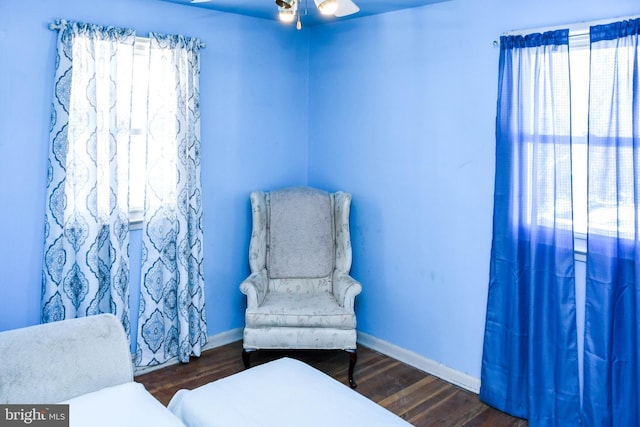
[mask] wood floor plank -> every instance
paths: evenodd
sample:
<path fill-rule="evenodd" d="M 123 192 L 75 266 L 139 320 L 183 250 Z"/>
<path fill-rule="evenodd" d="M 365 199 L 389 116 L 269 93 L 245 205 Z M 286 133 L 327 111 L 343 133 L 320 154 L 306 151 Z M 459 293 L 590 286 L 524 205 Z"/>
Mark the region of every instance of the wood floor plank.
<path fill-rule="evenodd" d="M 378 403 L 382 406 L 397 414 L 402 412 L 407 413 L 419 406 L 424 405 L 433 394 L 434 383 L 438 381 L 434 376 L 426 376 L 425 377 L 407 387 L 402 389 L 386 398 L 379 401 Z"/>
<path fill-rule="evenodd" d="M 515 418 L 494 409 L 480 401 L 477 395 L 368 348 L 360 346 L 358 352 L 358 362 L 353 376 L 358 384 L 356 391 L 406 420 L 417 427 L 430 426 L 459 427 L 527 427 L 526 420 Z M 216 380 L 241 372 L 244 368 L 241 357 L 242 343 L 239 341 L 204 352 L 200 358 L 194 358 L 189 364 L 176 364 L 137 376 L 135 380 L 141 383 L 165 406 L 179 389 L 192 389 Z M 349 356 L 343 351 L 262 351 L 252 355 L 251 362 L 252 366 L 268 362 L 285 356 L 298 359 L 329 375 L 347 387 L 347 375 Z"/>

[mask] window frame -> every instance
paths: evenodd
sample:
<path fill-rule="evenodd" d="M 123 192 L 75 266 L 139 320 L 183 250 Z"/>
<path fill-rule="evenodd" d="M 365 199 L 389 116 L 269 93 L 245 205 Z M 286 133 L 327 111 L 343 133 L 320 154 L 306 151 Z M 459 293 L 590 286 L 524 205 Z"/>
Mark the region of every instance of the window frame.
<path fill-rule="evenodd" d="M 587 203 L 588 189 L 587 185 L 588 179 L 588 112 L 590 60 L 590 43 L 589 26 L 569 31 L 569 51 L 571 104 L 571 131 L 572 193 L 573 215 L 574 257 L 576 261 L 586 262 L 587 246 L 588 208 Z M 579 68 L 570 65 L 576 63 L 575 53 L 587 51 L 586 65 L 582 72 L 587 76 L 585 84 L 586 96 L 586 105 L 582 106 L 587 117 L 583 117 L 584 121 L 576 120 L 577 116 L 573 115 L 577 113 L 574 102 L 576 92 L 581 89 L 574 86 L 575 79 L 573 78 L 575 71 Z M 585 223 L 576 231 L 575 215 L 577 205 L 576 194 L 577 185 L 575 179 L 576 175 L 582 176 L 584 197 L 582 211 Z M 584 163 L 581 171 L 577 170 L 576 153 L 577 144 L 584 145 Z M 579 129 L 574 124 L 582 123 L 585 128 Z"/>
<path fill-rule="evenodd" d="M 129 193 L 129 230 L 141 229 L 144 216 L 146 170 L 146 150 L 147 92 L 149 72 L 150 38 L 146 37 L 136 37 L 134 48 L 133 76 L 132 105 L 129 150 L 129 183 L 128 187 Z M 132 193 L 137 195 L 137 202 L 132 204 Z M 131 155 L 137 151 L 136 159 Z M 143 169 L 141 173 L 138 168 Z"/>

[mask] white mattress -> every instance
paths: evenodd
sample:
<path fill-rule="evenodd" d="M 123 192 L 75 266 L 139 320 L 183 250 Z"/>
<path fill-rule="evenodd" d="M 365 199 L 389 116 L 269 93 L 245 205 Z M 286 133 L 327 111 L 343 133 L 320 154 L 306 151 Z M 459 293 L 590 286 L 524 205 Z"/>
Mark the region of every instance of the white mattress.
<path fill-rule="evenodd" d="M 406 421 L 327 375 L 304 363 L 290 358 L 284 358 L 257 366 L 192 390 L 179 390 L 167 407 L 184 421 L 187 427 L 357 427 L 376 427 L 411 426 Z"/>
<path fill-rule="evenodd" d="M 117 386 L 109 387 L 68 400 L 61 403 L 70 405 L 69 410 L 70 427 L 144 427 L 148 426 L 159 427 L 184 427 L 183 423 L 171 412 L 149 393 L 142 384 L 134 382 L 128 382 Z"/>

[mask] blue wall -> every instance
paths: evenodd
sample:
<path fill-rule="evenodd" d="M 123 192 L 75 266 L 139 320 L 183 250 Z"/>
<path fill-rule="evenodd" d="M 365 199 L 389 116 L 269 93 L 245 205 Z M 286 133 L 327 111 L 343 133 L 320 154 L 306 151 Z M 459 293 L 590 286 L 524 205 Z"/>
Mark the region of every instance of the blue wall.
<path fill-rule="evenodd" d="M 545 0 L 525 2 L 506 0 L 459 0 L 296 31 L 273 22 L 208 11 L 155 0 L 69 0 L 20 2 L 0 0 L 0 51 L 4 55 L 0 69 L 0 195 L 4 207 L 0 212 L 0 331 L 38 323 L 48 121 L 56 34 L 46 28 L 57 17 L 136 28 L 138 32 L 155 31 L 199 36 L 208 46 L 202 53 L 202 115 L 206 301 L 210 335 L 243 326 L 244 299 L 237 287 L 248 271 L 246 258 L 250 228 L 248 193 L 255 189 L 308 183 L 329 189 L 344 189 L 353 193 L 352 236 L 354 251 L 353 275 L 364 283 L 364 292 L 356 299 L 359 330 L 479 378 L 490 252 L 494 164 L 494 130 L 498 51 L 491 43 L 506 31 L 635 14 L 640 13 L 636 0 Z"/>
<path fill-rule="evenodd" d="M 311 30 L 309 137 L 309 183 L 320 187 L 349 189 L 353 195 L 352 230 L 354 261 L 352 274 L 363 283 L 363 292 L 357 300 L 358 329 L 479 379 L 492 231 L 496 96 L 499 49 L 491 44 L 505 31 L 579 22 L 640 13 L 638 0 L 546 0 L 525 2 L 509 0 L 456 0 L 418 8 L 316 27 Z"/>

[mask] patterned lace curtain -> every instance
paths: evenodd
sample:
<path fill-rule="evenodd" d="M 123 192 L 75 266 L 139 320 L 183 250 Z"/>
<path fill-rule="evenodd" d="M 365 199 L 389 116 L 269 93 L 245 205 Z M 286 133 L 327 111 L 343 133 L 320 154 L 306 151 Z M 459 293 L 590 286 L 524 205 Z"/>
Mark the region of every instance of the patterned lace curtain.
<path fill-rule="evenodd" d="M 148 106 L 147 175 L 143 232 L 142 276 L 136 364 L 140 366 L 158 365 L 175 356 L 186 363 L 191 355 L 199 356 L 207 337 L 204 299 L 202 214 L 200 172 L 199 56 L 201 44 L 199 40 L 178 36 L 168 36 L 151 33 Z"/>
<path fill-rule="evenodd" d="M 75 22 L 57 21 L 58 41 L 50 133 L 42 294 L 42 323 L 102 313 L 114 313 L 129 333 L 128 283 L 129 279 L 128 250 L 129 241 L 128 202 L 128 152 L 133 58 L 135 33 L 131 30 Z"/>

